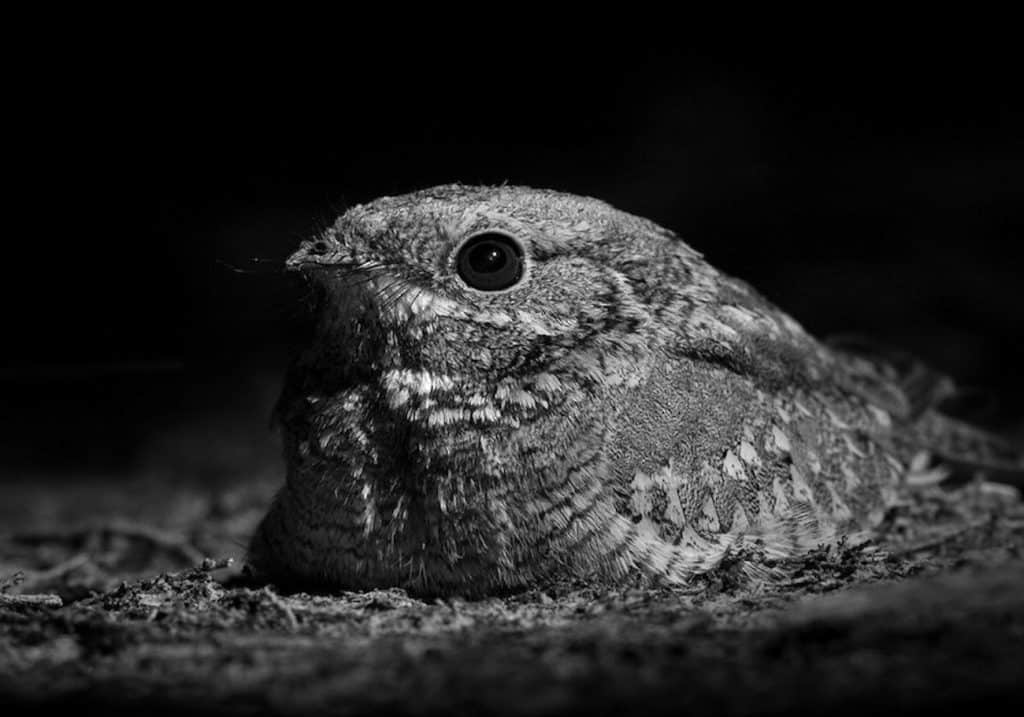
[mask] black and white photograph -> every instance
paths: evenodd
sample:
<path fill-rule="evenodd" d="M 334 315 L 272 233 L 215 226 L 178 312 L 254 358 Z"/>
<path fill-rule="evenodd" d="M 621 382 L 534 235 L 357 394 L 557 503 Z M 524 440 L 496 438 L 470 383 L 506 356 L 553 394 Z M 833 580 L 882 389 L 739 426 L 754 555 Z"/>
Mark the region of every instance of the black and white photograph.
<path fill-rule="evenodd" d="M 425 37 L 413 44 L 350 21 L 334 44 L 281 28 L 224 35 L 198 20 L 164 36 L 51 27 L 7 65 L 5 150 L 9 211 L 0 368 L 0 714 L 293 715 L 742 715 L 1003 714 L 1024 708 L 1024 105 L 1017 43 L 988 32 L 930 33 L 719 46 L 708 52 L 658 40 L 642 51 L 596 36 L 586 48 L 554 46 L 558 35 Z"/>

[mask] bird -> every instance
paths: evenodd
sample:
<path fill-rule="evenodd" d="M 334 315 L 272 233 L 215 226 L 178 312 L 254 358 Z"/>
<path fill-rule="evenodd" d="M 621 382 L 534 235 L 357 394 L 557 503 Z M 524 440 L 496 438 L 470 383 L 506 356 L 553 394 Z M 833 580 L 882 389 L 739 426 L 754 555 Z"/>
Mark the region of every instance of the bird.
<path fill-rule="evenodd" d="M 575 576 L 622 584 L 640 578 L 659 584 L 686 585 L 730 562 L 755 575 L 760 567 L 842 541 L 869 537 L 909 488 L 911 465 L 921 457 L 1024 476 L 1024 456 L 1017 446 L 941 412 L 941 404 L 957 391 L 952 380 L 905 355 L 817 339 L 750 285 L 716 269 L 674 232 L 597 199 L 532 187 L 448 184 L 354 206 L 299 247 L 284 263 L 308 282 L 314 322 L 311 339 L 289 366 L 274 413 L 283 435 L 286 479 L 252 537 L 246 559 L 250 574 L 280 584 L 328 590 L 400 587 L 416 594 L 482 596 Z"/>

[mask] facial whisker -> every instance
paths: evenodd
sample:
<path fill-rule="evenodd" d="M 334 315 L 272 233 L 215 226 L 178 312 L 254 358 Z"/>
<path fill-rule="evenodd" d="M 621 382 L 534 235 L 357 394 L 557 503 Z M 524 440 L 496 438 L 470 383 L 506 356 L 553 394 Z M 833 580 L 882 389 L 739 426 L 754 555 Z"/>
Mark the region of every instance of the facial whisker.
<path fill-rule="evenodd" d="M 397 280 L 390 284 L 381 292 L 380 296 L 382 300 L 381 305 L 384 309 L 390 310 L 404 299 L 414 287 L 403 281 Z"/>
<path fill-rule="evenodd" d="M 408 290 L 406 285 L 399 280 L 395 280 L 379 291 L 378 297 L 381 301 L 381 305 L 388 308 L 394 306 L 397 301 L 404 292 Z"/>

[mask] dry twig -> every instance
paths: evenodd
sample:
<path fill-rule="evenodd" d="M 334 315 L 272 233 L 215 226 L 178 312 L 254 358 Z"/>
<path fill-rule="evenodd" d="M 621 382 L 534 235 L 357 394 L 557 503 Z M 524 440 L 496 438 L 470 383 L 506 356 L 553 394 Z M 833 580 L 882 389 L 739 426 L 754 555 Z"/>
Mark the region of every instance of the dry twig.
<path fill-rule="evenodd" d="M 926 551 L 943 546 L 964 535 L 978 529 L 992 525 L 992 519 L 987 519 L 974 521 L 960 528 L 947 532 L 940 536 L 933 538 L 899 549 L 891 551 L 891 554 L 898 557 L 910 555 Z"/>
<path fill-rule="evenodd" d="M 46 607 L 59 608 L 63 606 L 63 602 L 59 596 L 50 594 L 16 595 L 11 595 L 0 592 L 0 606 L 7 605 L 37 605 Z"/>
<path fill-rule="evenodd" d="M 18 534 L 13 537 L 18 541 L 24 543 L 83 541 L 97 535 L 118 536 L 145 541 L 157 547 L 175 554 L 192 565 L 201 564 L 205 557 L 191 542 L 187 537 L 123 518 L 115 518 L 108 522 L 63 532 L 38 532 Z"/>
<path fill-rule="evenodd" d="M 263 593 L 271 603 L 282 612 L 288 624 L 291 631 L 296 631 L 299 626 L 298 621 L 292 609 L 274 592 L 268 586 L 263 589 Z"/>

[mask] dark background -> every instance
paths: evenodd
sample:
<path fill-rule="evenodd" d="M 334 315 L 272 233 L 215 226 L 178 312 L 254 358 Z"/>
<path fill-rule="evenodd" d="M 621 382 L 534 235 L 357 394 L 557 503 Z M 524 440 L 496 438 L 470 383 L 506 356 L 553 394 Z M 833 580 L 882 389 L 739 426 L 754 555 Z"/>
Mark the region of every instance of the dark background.
<path fill-rule="evenodd" d="M 828 41 L 783 55 L 759 48 L 705 54 L 671 49 L 640 54 L 610 45 L 602 52 L 538 56 L 530 43 L 514 48 L 429 45 L 402 53 L 387 45 L 359 51 L 329 47 L 297 56 L 272 43 L 222 53 L 210 46 L 88 43 L 79 52 L 33 61 L 31 73 L 15 71 L 8 85 L 7 180 L 15 189 L 5 270 L 0 478 L 124 471 L 155 459 L 154 441 L 185 426 L 212 441 L 229 439 L 244 416 L 243 440 L 262 441 L 275 383 L 304 327 L 299 288 L 279 272 L 278 263 L 305 237 L 353 203 L 446 182 L 527 184 L 592 195 L 673 228 L 721 269 L 747 279 L 817 334 L 853 331 L 912 350 L 934 366 L 1000 397 L 996 423 L 1024 415 L 1024 303 L 1017 247 L 1024 230 L 1024 106 L 1012 46 L 993 40 L 978 48 L 944 40 L 882 49 L 865 40 L 840 47 Z"/>

